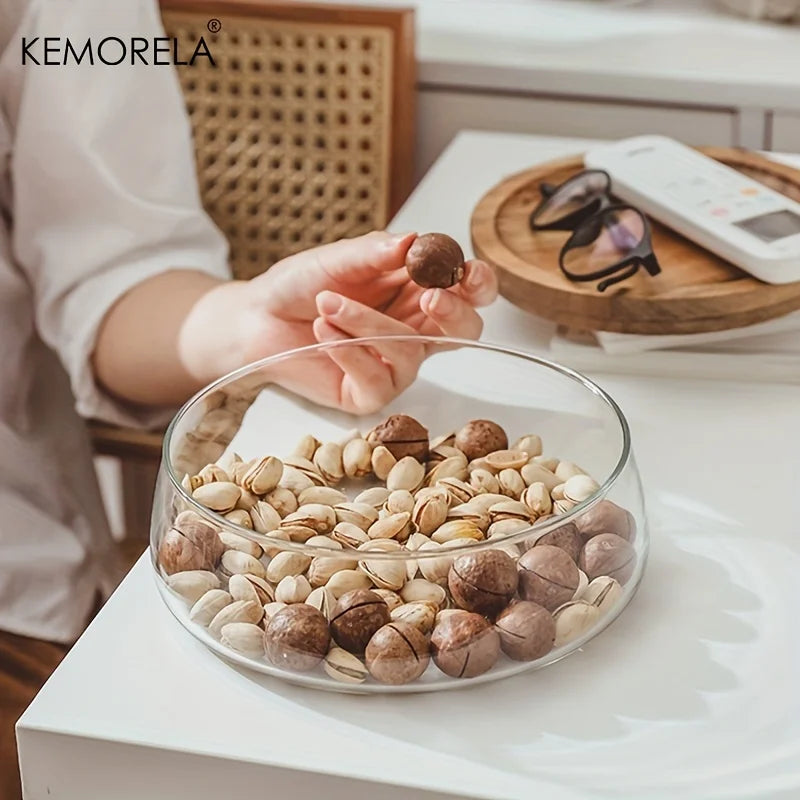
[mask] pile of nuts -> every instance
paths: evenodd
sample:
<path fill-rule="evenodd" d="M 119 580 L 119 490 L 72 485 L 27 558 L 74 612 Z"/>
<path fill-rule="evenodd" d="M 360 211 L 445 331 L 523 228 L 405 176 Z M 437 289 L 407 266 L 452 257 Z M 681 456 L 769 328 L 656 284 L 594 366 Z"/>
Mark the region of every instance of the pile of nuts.
<path fill-rule="evenodd" d="M 344 443 L 325 442 L 306 435 L 289 458 L 269 456 L 245 462 L 232 453 L 182 481 L 192 499 L 251 533 L 247 536 L 214 526 L 210 518 L 191 510 L 180 511 L 160 541 L 156 559 L 168 586 L 189 604 L 188 618 L 235 652 L 290 671 L 310 671 L 320 666 L 331 679 L 354 685 L 371 679 L 389 685 L 409 684 L 425 672 L 431 661 L 445 675 L 463 679 L 486 673 L 503 656 L 514 661 L 531 661 L 584 634 L 619 601 L 636 564 L 634 519 L 629 512 L 606 498 L 596 501 L 578 518 L 540 535 L 535 526 L 567 512 L 599 491 L 599 484 L 574 463 L 544 456 L 541 439 L 530 433 L 510 445 L 505 431 L 494 421 L 473 419 L 456 432 L 430 440 L 426 427 L 409 415 L 395 414 L 365 435 L 355 434 Z M 356 486 L 353 500 L 337 486 Z M 287 550 L 287 541 L 304 545 Z"/>

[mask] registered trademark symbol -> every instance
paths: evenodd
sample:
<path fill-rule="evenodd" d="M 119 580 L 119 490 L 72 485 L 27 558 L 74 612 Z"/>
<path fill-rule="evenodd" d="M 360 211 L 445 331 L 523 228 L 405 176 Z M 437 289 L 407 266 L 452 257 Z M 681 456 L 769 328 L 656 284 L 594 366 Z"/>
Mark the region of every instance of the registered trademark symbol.
<path fill-rule="evenodd" d="M 208 30 L 212 33 L 217 33 L 221 30 L 222 26 L 221 21 L 217 18 L 212 18 L 208 20 L 207 26 Z"/>

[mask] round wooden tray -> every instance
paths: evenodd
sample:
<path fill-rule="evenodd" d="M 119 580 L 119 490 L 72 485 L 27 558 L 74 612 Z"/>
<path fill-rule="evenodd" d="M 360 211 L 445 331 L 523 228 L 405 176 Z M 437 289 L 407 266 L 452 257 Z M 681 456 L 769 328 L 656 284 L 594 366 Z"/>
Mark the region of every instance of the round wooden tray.
<path fill-rule="evenodd" d="M 800 309 L 800 282 L 781 285 L 766 284 L 654 221 L 653 225 L 653 245 L 662 267 L 662 274 L 652 278 L 642 270 L 629 280 L 599 294 L 594 285 L 570 282 L 558 268 L 558 253 L 568 234 L 560 231 L 533 233 L 529 227 L 529 214 L 540 200 L 539 184 L 544 181 L 558 184 L 585 167 L 581 155 L 546 163 L 505 179 L 479 200 L 471 219 L 472 245 L 477 256 L 497 267 L 501 294 L 520 307 L 574 329 L 609 331 L 642 334 L 669 334 L 706 332 L 750 325 Z M 800 202 L 800 171 L 774 162 L 756 154 L 726 148 L 699 148 L 704 153 Z"/>

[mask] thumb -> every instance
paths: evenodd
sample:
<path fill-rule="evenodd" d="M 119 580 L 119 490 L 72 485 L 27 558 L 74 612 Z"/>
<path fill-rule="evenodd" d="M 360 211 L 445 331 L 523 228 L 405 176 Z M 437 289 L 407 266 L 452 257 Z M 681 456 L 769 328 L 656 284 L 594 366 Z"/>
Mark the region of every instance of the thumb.
<path fill-rule="evenodd" d="M 345 283 L 359 283 L 398 269 L 404 265 L 408 250 L 416 237 L 416 233 L 391 234 L 384 231 L 375 231 L 364 235 L 327 244 L 288 257 L 273 268 L 301 273 L 304 280 L 308 280 L 313 287 L 320 279 Z"/>

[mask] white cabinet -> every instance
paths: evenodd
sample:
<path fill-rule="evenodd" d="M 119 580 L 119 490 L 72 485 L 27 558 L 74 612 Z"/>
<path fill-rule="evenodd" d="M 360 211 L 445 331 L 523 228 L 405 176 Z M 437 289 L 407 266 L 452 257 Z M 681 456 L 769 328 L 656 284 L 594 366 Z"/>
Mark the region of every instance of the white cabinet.
<path fill-rule="evenodd" d="M 417 176 L 421 177 L 456 134 L 463 129 L 471 129 L 593 138 L 618 138 L 646 133 L 661 133 L 692 144 L 721 145 L 735 145 L 737 136 L 735 112 L 729 110 L 640 104 L 625 102 L 545 98 L 532 95 L 494 93 L 477 91 L 444 89 L 422 85 L 418 93 L 417 154 Z"/>
<path fill-rule="evenodd" d="M 777 111 L 772 114 L 772 124 L 771 149 L 779 152 L 800 153 L 800 113 L 792 113 Z"/>

